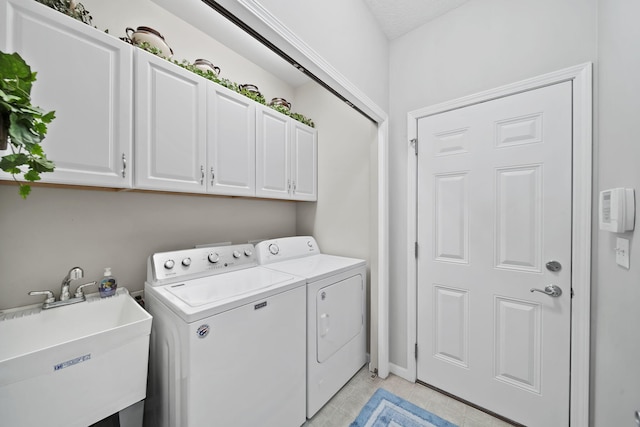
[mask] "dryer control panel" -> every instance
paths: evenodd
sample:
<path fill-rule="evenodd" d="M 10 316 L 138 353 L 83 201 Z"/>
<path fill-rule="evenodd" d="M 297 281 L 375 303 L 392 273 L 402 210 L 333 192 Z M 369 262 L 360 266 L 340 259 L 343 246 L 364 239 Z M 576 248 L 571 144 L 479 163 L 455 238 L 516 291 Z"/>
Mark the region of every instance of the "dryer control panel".
<path fill-rule="evenodd" d="M 215 247 L 204 247 L 174 251 L 157 253 L 148 258 L 147 282 L 152 285 L 162 285 L 176 281 L 199 278 L 256 266 L 258 265 L 254 246 L 250 244 L 243 244 Z"/>
<path fill-rule="evenodd" d="M 257 259 L 261 265 L 307 256 L 319 254 L 321 253 L 316 240 L 310 236 L 295 236 L 293 237 L 287 237 L 283 238 L 266 240 L 261 242 L 256 245 Z"/>

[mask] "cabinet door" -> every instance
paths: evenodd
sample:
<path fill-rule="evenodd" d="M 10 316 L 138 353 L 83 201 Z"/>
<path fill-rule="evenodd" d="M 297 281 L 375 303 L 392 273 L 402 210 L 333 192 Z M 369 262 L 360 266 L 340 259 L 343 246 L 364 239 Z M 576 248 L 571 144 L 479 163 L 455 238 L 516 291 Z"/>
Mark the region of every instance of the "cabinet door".
<path fill-rule="evenodd" d="M 207 80 L 143 50 L 137 48 L 135 70 L 135 104 L 136 120 L 135 133 L 136 137 L 135 182 L 136 188 L 191 192 L 205 192 L 206 100 Z"/>
<path fill-rule="evenodd" d="M 55 110 L 56 118 L 51 124 L 43 143 L 43 148 L 49 159 L 56 163 L 55 172 L 42 174 L 42 182 L 111 187 L 130 187 L 132 183 L 130 172 L 125 163 L 131 159 L 132 141 L 132 47 L 117 39 L 34 1 L 14 0 L 0 0 L 0 21 L 4 27 L 0 31 L 0 46 L 6 52 L 18 52 L 38 75 L 32 89 L 32 102 L 47 111 Z"/>
<path fill-rule="evenodd" d="M 290 198 L 291 181 L 290 172 L 290 141 L 291 135 L 290 118 L 259 104 L 256 108 L 256 196 L 275 198 Z"/>
<path fill-rule="evenodd" d="M 317 131 L 310 127 L 294 120 L 292 124 L 293 133 L 291 154 L 293 159 L 291 163 L 292 188 L 291 193 L 293 199 L 298 200 L 313 201 L 317 200 Z"/>
<path fill-rule="evenodd" d="M 207 121 L 207 157 L 208 168 L 207 173 L 208 191 L 217 194 L 248 196 L 255 196 L 255 102 L 245 97 L 210 82 L 208 86 Z"/>

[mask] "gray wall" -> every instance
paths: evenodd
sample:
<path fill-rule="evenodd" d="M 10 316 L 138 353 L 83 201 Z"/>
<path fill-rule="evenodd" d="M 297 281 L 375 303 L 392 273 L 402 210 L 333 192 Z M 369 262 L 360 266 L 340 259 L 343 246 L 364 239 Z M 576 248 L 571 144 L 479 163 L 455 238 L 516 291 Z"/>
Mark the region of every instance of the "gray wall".
<path fill-rule="evenodd" d="M 28 296 L 27 291 L 49 289 L 58 294 L 61 280 L 69 269 L 77 265 L 84 269 L 86 281 L 97 280 L 102 276 L 104 267 L 110 267 L 121 285 L 133 291 L 142 289 L 146 278 L 146 259 L 154 252 L 188 248 L 198 244 L 230 241 L 234 243 L 242 243 L 254 239 L 295 234 L 296 204 L 291 202 L 196 196 L 192 195 L 104 191 L 55 188 L 34 188 L 26 201 L 19 197 L 16 185 L 0 185 L 0 272 L 0 310 L 35 303 L 42 299 Z"/>
<path fill-rule="evenodd" d="M 370 194 L 370 185 L 376 186 L 376 182 L 371 180 L 370 149 L 377 146 L 377 125 L 367 119 L 316 84 L 307 84 L 296 91 L 296 105 L 313 115 L 316 125 L 330 128 L 319 136 L 318 157 L 318 165 L 320 172 L 318 178 L 318 203 L 299 203 L 297 213 L 297 234 L 309 234 L 316 235 L 321 249 L 326 252 L 347 256 L 368 259 L 376 254 L 370 253 L 369 247 L 375 240 L 375 236 L 370 234 L 370 229 L 375 207 Z"/>
<path fill-rule="evenodd" d="M 640 223 L 636 212 L 636 230 L 620 236 L 631 240 L 629 271 L 616 265 L 614 248 L 617 234 L 594 230 L 592 306 L 592 424 L 597 427 L 618 426 L 633 426 L 633 411 L 640 408 L 640 265 L 640 244 L 635 237 Z M 597 179 L 594 190 L 598 191 L 614 187 L 631 187 L 636 189 L 636 198 L 640 197 L 640 145 L 635 131 L 640 113 L 640 28 L 637 19 L 640 14 L 640 4 L 634 1 L 618 0 L 599 0 L 598 37 L 597 97 L 598 123 L 596 156 L 597 162 Z"/>

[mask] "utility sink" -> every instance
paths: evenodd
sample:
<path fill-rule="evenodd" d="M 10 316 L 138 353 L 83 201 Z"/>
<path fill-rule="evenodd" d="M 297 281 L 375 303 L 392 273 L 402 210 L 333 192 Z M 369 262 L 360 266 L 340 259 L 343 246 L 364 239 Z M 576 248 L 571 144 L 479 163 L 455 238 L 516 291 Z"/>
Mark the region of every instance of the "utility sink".
<path fill-rule="evenodd" d="M 145 398 L 151 317 L 129 294 L 126 288 L 119 288 L 114 296 L 101 299 L 98 293 L 86 295 L 86 302 L 44 310 L 33 306 L 0 312 L 0 424 L 10 426 L 73 426 L 86 427 Z"/>

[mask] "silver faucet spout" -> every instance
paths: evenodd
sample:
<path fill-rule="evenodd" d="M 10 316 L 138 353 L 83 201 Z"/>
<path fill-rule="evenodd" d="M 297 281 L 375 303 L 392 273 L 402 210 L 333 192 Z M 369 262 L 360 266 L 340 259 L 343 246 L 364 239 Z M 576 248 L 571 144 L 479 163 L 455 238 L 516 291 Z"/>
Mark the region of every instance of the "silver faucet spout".
<path fill-rule="evenodd" d="M 71 281 L 78 279 L 83 277 L 84 275 L 82 268 L 78 267 L 73 267 L 68 273 L 63 280 L 61 286 L 61 291 L 59 299 L 61 301 L 65 301 L 70 299 L 71 295 L 69 289 Z"/>

